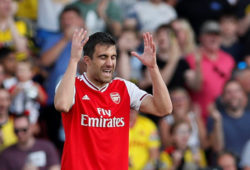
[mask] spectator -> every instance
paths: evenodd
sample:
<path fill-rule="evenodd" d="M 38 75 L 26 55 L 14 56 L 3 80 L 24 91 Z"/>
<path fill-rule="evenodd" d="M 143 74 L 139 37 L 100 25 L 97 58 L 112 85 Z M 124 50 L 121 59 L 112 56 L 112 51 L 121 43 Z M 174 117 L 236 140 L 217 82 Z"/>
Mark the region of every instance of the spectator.
<path fill-rule="evenodd" d="M 59 1 L 49 0 L 36 0 L 34 1 L 38 1 L 37 8 L 38 8 L 37 15 L 37 33 L 36 37 L 37 43 L 42 49 L 43 47 L 43 46 L 46 41 L 46 39 L 61 31 L 60 24 L 60 23 L 58 20 L 61 12 L 67 4 L 77 1 L 75 0 L 68 0 L 64 1 L 60 0 Z M 26 8 L 25 11 L 27 10 Z M 24 0 L 26 1 L 28 0 Z"/>
<path fill-rule="evenodd" d="M 135 56 L 131 56 L 131 51 L 137 51 L 140 53 L 139 49 L 140 41 L 140 36 L 138 32 L 136 30 L 132 29 L 127 29 L 125 28 L 122 32 L 118 40 L 118 52 L 119 50 L 118 57 L 119 55 L 118 62 L 117 73 L 119 77 L 124 78 L 124 79 L 133 81 L 137 83 L 142 79 L 141 71 L 142 65 L 142 64 Z"/>
<path fill-rule="evenodd" d="M 122 12 L 121 13 L 123 18 L 125 18 L 128 12 L 134 5 L 135 4 L 139 1 L 144 1 L 142 0 L 125 0 L 127 1 L 121 0 L 112 0 L 121 8 Z"/>
<path fill-rule="evenodd" d="M 238 157 L 240 156 L 243 150 L 242 150 L 247 141 L 250 139 L 250 135 L 249 131 L 250 125 L 249 123 L 250 119 L 250 114 L 248 110 L 245 110 L 247 101 L 247 97 L 239 83 L 235 80 L 230 80 L 225 84 L 221 98 L 222 107 L 219 110 L 215 107 L 211 105 L 209 109 L 211 117 L 208 122 L 208 131 L 209 139 L 211 146 L 214 151 L 218 153 L 223 150 L 227 150 L 234 153 Z"/>
<path fill-rule="evenodd" d="M 239 19 L 239 23 L 238 27 L 239 35 L 242 36 L 246 35 L 249 31 L 250 25 L 250 14 L 249 10 L 250 0 L 239 0 L 237 6 L 237 16 Z"/>
<path fill-rule="evenodd" d="M 10 47 L 15 48 L 16 51 L 28 54 L 28 50 L 27 41 L 26 37 L 24 36 L 28 34 L 28 32 L 27 25 L 22 21 L 15 21 L 14 19 L 14 15 L 16 11 L 17 6 L 16 5 L 12 0 L 0 0 L 0 28 L 1 26 L 0 35 L 0 47 Z"/>
<path fill-rule="evenodd" d="M 165 117 L 159 121 L 159 125 L 160 135 L 163 147 L 165 148 L 172 145 L 173 139 L 171 138 L 170 131 L 171 127 L 174 123 L 179 121 L 182 120 L 188 121 L 191 127 L 191 131 L 190 136 L 188 142 L 188 146 L 192 149 L 199 148 L 203 148 L 204 150 L 207 146 L 206 135 L 206 130 L 203 122 L 200 115 L 198 106 L 193 106 L 192 102 L 188 93 L 184 88 L 175 88 L 170 91 L 170 94 L 173 106 L 173 114 Z"/>
<path fill-rule="evenodd" d="M 181 169 L 185 170 L 189 169 L 196 170 L 199 168 L 204 168 L 206 165 L 206 159 L 203 151 L 198 148 L 197 148 L 193 150 L 192 149 L 188 147 L 188 141 L 190 136 L 191 128 L 189 124 L 186 121 L 183 120 L 175 122 L 171 128 L 171 133 L 173 140 L 173 145 L 165 148 L 162 152 L 160 156 L 160 170 L 172 170 Z"/>
<path fill-rule="evenodd" d="M 232 71 L 234 67 L 234 61 L 231 55 L 221 50 L 220 51 L 221 41 L 221 32 L 220 27 L 218 23 L 214 21 L 208 21 L 203 24 L 201 29 L 200 40 L 200 47 L 198 50 L 198 56 L 194 53 L 187 56 L 186 59 L 190 66 L 192 70 L 196 70 L 196 74 L 188 74 L 188 81 L 187 85 L 190 91 L 193 102 L 197 103 L 201 107 L 202 115 L 204 122 L 206 122 L 208 117 L 207 108 L 210 103 L 214 102 L 217 97 L 221 94 L 223 87 L 225 83 L 231 76 Z M 200 70 L 201 71 L 197 72 L 197 60 L 200 65 Z M 198 74 L 201 74 L 201 76 L 194 76 Z"/>
<path fill-rule="evenodd" d="M 242 61 L 243 51 L 244 50 L 243 45 L 239 40 L 238 35 L 238 22 L 237 18 L 233 15 L 224 15 L 220 18 L 221 36 L 222 40 L 221 49 L 230 54 L 234 57 L 235 62 L 237 63 L 240 61 Z"/>
<path fill-rule="evenodd" d="M 156 29 L 155 36 L 157 51 L 157 63 L 160 69 L 163 79 L 165 83 L 168 87 L 170 89 L 177 86 L 184 87 L 185 85 L 185 76 L 184 76 L 186 71 L 189 70 L 189 66 L 187 62 L 183 59 L 181 58 L 180 49 L 175 35 L 173 31 L 169 25 L 164 24 L 160 26 Z M 148 71 L 144 69 L 144 80 L 143 78 L 139 85 L 144 89 L 146 89 L 146 91 L 151 92 L 152 87 L 152 83 L 150 79 L 149 78 Z"/>
<path fill-rule="evenodd" d="M 48 76 L 45 81 L 45 85 L 44 86 L 48 95 L 47 105 L 43 109 L 41 114 L 42 118 L 45 122 L 47 127 L 47 134 L 49 138 L 54 142 L 59 149 L 62 149 L 63 141 L 59 140 L 58 135 L 58 131 L 61 125 L 61 118 L 60 113 L 56 111 L 53 104 L 54 100 L 55 88 L 57 84 L 66 70 L 70 59 L 70 53 L 72 41 L 73 32 L 76 28 L 80 28 L 85 27 L 84 21 L 81 17 L 80 12 L 77 8 L 73 7 L 65 7 L 60 15 L 61 32 L 49 37 L 45 43 L 41 51 L 41 56 L 40 60 L 42 66 L 47 68 L 48 72 Z"/>
<path fill-rule="evenodd" d="M 15 143 L 16 143 L 17 140 L 16 135 L 15 136 L 13 129 L 14 131 L 13 121 L 12 117 L 10 117 L 9 113 L 9 109 L 10 103 L 11 101 L 9 92 L 6 89 L 0 88 L 0 152 L 7 147 Z"/>
<path fill-rule="evenodd" d="M 220 153 L 217 159 L 217 164 L 220 165 L 218 166 L 222 168 L 222 170 L 237 170 L 237 159 L 234 154 L 230 152 L 225 151 L 221 153 Z"/>
<path fill-rule="evenodd" d="M 129 170 L 136 170 L 143 169 L 152 170 L 156 169 L 157 163 L 159 156 L 159 151 L 160 143 L 158 135 L 157 128 L 153 122 L 150 119 L 140 115 L 138 115 L 138 111 L 132 110 L 130 112 L 130 120 L 129 141 Z"/>
<path fill-rule="evenodd" d="M 79 0 L 69 5 L 79 8 L 82 14 L 82 18 L 86 21 L 86 25 L 89 29 L 89 34 L 90 34 L 101 31 L 107 31 L 117 37 L 120 35 L 121 31 L 121 21 L 122 21 L 120 8 L 113 2 L 108 0 Z"/>
<path fill-rule="evenodd" d="M 5 73 L 4 78 L 3 84 L 4 88 L 8 89 L 15 84 L 16 84 L 17 80 L 15 76 L 15 70 L 17 61 L 16 58 L 15 52 L 9 48 L 5 47 L 1 48 L 0 49 L 0 61 L 3 65 Z"/>
<path fill-rule="evenodd" d="M 201 0 L 203 1 L 197 0 L 182 0 L 177 3 L 176 8 L 179 17 L 185 17 L 189 21 L 197 36 L 204 21 L 209 20 L 218 20 L 222 14 L 230 12 L 232 7 L 229 0 Z"/>
<path fill-rule="evenodd" d="M 247 95 L 248 100 L 246 108 L 248 110 L 250 110 L 250 85 L 249 87 L 250 83 L 250 67 L 248 67 L 244 69 L 237 69 L 234 73 L 234 77 L 241 85 L 244 91 Z"/>
<path fill-rule="evenodd" d="M 5 71 L 2 63 L 0 63 L 0 88 L 1 88 L 5 87 L 3 86 L 3 82 L 5 78 Z"/>
<path fill-rule="evenodd" d="M 181 56 L 185 57 L 187 55 L 195 51 L 197 47 L 196 48 L 195 36 L 194 32 L 190 24 L 187 20 L 182 18 L 178 18 L 171 23 L 171 27 L 172 27 L 177 37 L 178 43 L 180 47 L 181 52 Z"/>
<path fill-rule="evenodd" d="M 37 11 L 38 5 L 38 0 L 18 0 L 17 3 L 18 7 L 17 8 L 16 16 L 22 18 L 23 18 L 30 21 L 36 22 L 37 21 L 38 9 Z"/>
<path fill-rule="evenodd" d="M 248 140 L 248 141 L 244 147 L 243 152 L 241 156 L 241 160 L 240 165 L 243 169 L 244 170 L 250 170 L 250 158 L 249 160 L 250 154 L 250 140 Z"/>
<path fill-rule="evenodd" d="M 49 75 L 45 83 L 45 87 L 49 95 L 48 104 L 52 104 L 53 103 L 55 87 L 61 77 L 65 71 L 68 64 L 69 59 L 70 55 L 71 43 L 73 32 L 75 29 L 85 27 L 84 22 L 85 21 L 81 19 L 80 12 L 77 8 L 71 7 L 66 7 L 62 12 L 60 16 L 60 18 L 61 32 L 55 35 L 50 37 L 46 42 L 44 47 L 41 51 L 41 62 L 42 66 L 49 68 Z"/>
<path fill-rule="evenodd" d="M 33 136 L 28 116 L 22 115 L 14 118 L 14 126 L 15 132 L 18 138 L 18 143 L 9 147 L 1 153 L 0 158 L 0 170 L 19 170 L 23 169 L 26 170 L 30 169 L 51 170 L 60 170 L 60 164 L 58 156 L 56 150 L 50 142 L 42 140 L 36 139 Z"/>
<path fill-rule="evenodd" d="M 240 69 L 245 69 L 243 68 L 249 67 L 250 69 L 250 49 L 249 48 L 244 52 L 243 61 L 244 62 L 239 63 L 238 66 Z"/>
<path fill-rule="evenodd" d="M 10 88 L 10 90 L 12 101 L 10 109 L 11 112 L 15 114 L 20 114 L 26 111 L 30 112 L 29 113 L 29 117 L 31 124 L 36 124 L 40 113 L 39 114 L 40 104 L 45 104 L 47 99 L 47 95 L 43 89 L 42 86 L 32 80 L 32 79 L 34 75 L 34 66 L 32 62 L 28 60 L 24 61 L 21 61 L 17 63 L 16 72 L 16 76 L 18 80 L 17 84 L 16 84 Z"/>
<path fill-rule="evenodd" d="M 244 51 L 249 54 L 250 35 L 250 11 L 249 13 L 250 0 L 239 0 L 237 6 L 237 17 L 239 18 L 238 29 L 239 36 L 240 36 L 245 48 Z"/>
<path fill-rule="evenodd" d="M 131 9 L 131 10 L 128 15 L 125 19 L 126 21 L 123 22 L 128 23 L 139 24 L 137 25 L 132 25 L 128 26 L 131 27 L 135 28 L 139 26 L 140 31 L 143 32 L 147 31 L 152 32 L 154 32 L 160 25 L 169 23 L 177 17 L 177 15 L 175 9 L 169 5 L 165 3 L 160 0 L 148 0 L 150 1 L 145 1 L 137 2 Z M 146 13 L 144 12 L 147 11 Z M 131 20 L 133 21 L 128 21 Z"/>

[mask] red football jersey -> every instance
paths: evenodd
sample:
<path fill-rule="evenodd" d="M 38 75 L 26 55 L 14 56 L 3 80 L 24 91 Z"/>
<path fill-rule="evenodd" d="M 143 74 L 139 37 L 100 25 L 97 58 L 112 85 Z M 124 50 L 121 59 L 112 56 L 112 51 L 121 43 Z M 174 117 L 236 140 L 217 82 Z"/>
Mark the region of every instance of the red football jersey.
<path fill-rule="evenodd" d="M 144 91 L 139 89 L 137 86 L 130 82 L 122 79 L 115 79 L 101 88 L 97 87 L 87 79 L 86 74 L 76 77 L 75 86 L 75 94 L 74 103 L 71 109 L 68 113 L 62 113 L 62 119 L 66 137 L 62 159 L 62 170 L 128 170 L 128 159 L 129 125 L 130 108 L 139 109 L 142 99 L 148 94 Z"/>

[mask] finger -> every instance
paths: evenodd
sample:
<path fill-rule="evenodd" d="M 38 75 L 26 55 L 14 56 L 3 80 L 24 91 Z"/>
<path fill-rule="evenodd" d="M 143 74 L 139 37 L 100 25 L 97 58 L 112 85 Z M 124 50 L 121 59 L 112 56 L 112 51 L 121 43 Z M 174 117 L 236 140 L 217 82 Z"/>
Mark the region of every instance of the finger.
<path fill-rule="evenodd" d="M 84 32 L 83 28 L 81 28 L 78 33 L 78 36 L 81 37 L 81 36 Z"/>
<path fill-rule="evenodd" d="M 85 46 L 85 45 L 89 39 L 89 37 L 87 37 L 83 40 L 82 45 L 82 47 Z"/>
<path fill-rule="evenodd" d="M 78 29 L 76 28 L 73 33 L 73 40 L 76 40 L 78 33 Z"/>
<path fill-rule="evenodd" d="M 151 45 L 149 43 L 149 33 L 147 31 L 146 36 L 147 46 Z"/>
<path fill-rule="evenodd" d="M 143 58 L 136 52 L 132 51 L 131 53 L 133 57 L 134 56 L 136 57 L 140 60 Z"/>
<path fill-rule="evenodd" d="M 152 44 L 153 53 L 156 53 L 156 46 L 154 42 Z"/>
<path fill-rule="evenodd" d="M 87 31 L 82 28 L 81 29 L 79 35 L 82 40 L 82 36 L 87 33 L 84 33 Z"/>
<path fill-rule="evenodd" d="M 86 37 L 87 33 L 86 29 L 85 31 L 82 32 L 81 37 L 80 37 L 82 42 L 83 42 L 85 37 Z"/>
<path fill-rule="evenodd" d="M 149 43 L 152 50 L 153 48 L 153 43 L 152 36 L 149 32 Z"/>
<path fill-rule="evenodd" d="M 150 33 L 148 31 L 148 45 L 151 49 L 152 47 L 152 38 Z"/>
<path fill-rule="evenodd" d="M 148 46 L 147 35 L 145 32 L 143 35 L 144 43 L 144 47 Z"/>

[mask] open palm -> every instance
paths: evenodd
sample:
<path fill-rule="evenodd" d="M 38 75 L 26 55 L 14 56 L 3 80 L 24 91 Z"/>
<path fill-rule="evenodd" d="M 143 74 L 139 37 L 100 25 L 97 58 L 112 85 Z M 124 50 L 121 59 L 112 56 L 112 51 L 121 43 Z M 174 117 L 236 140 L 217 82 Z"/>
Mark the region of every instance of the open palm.
<path fill-rule="evenodd" d="M 87 35 L 87 31 L 82 28 L 80 29 L 76 29 L 73 34 L 72 42 L 71 53 L 71 58 L 73 58 L 77 60 L 78 62 L 82 56 L 82 53 L 84 45 L 87 43 L 88 39 Z"/>
<path fill-rule="evenodd" d="M 137 57 L 145 66 L 150 67 L 154 67 L 156 64 L 156 47 L 151 34 L 147 32 L 143 34 L 144 44 L 144 51 L 142 55 L 140 55 L 137 53 L 133 51 L 132 54 L 133 55 Z"/>

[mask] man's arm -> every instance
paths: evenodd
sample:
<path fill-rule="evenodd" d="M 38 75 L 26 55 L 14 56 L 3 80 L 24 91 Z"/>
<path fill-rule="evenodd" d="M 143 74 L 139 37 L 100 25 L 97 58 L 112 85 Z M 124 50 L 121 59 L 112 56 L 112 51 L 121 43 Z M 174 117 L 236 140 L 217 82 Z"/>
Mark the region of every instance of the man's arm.
<path fill-rule="evenodd" d="M 71 27 L 64 30 L 63 35 L 63 37 L 52 47 L 42 54 L 40 61 L 40 62 L 43 66 L 48 67 L 55 63 L 56 59 L 57 60 L 61 53 L 69 42 L 72 40 L 73 33 L 75 28 Z"/>
<path fill-rule="evenodd" d="M 56 110 L 63 112 L 68 112 L 70 109 L 73 103 L 75 81 L 75 78 L 77 69 L 77 65 L 82 55 L 83 46 L 85 45 L 89 38 L 85 38 L 87 33 L 87 32 L 82 29 L 80 30 L 76 30 L 73 35 L 72 45 L 71 50 L 71 57 L 66 71 L 57 89 L 55 94 L 54 103 Z"/>
<path fill-rule="evenodd" d="M 210 105 L 209 107 L 209 111 L 212 118 L 214 122 L 212 131 L 209 135 L 208 137 L 211 144 L 212 149 L 216 152 L 219 152 L 223 150 L 224 148 L 224 137 L 222 123 L 222 118 L 219 111 L 215 107 L 214 105 Z"/>
<path fill-rule="evenodd" d="M 154 41 L 153 43 L 152 35 L 149 33 L 145 33 L 143 34 L 144 42 L 144 53 L 141 55 L 137 54 L 136 52 L 132 52 L 132 55 L 136 56 L 144 65 L 146 65 L 150 75 L 152 81 L 153 89 L 153 95 L 148 95 L 142 102 L 140 107 L 140 111 L 147 113 L 148 113 L 159 116 L 163 116 L 171 113 L 172 111 L 172 102 L 171 102 L 168 90 L 163 80 L 156 62 L 156 49 Z"/>
<path fill-rule="evenodd" d="M 202 67 L 201 63 L 202 57 L 201 51 L 199 49 L 194 53 L 195 57 L 195 65 L 196 65 L 194 70 L 193 70 L 190 69 L 186 71 L 184 76 L 185 76 L 186 85 L 189 86 L 187 87 L 194 91 L 200 91 L 202 86 L 203 77 L 202 76 Z"/>

